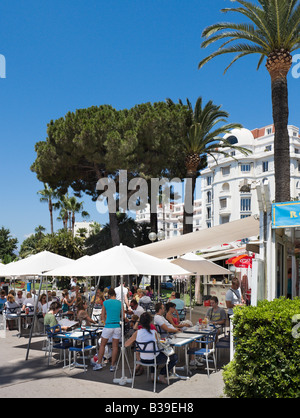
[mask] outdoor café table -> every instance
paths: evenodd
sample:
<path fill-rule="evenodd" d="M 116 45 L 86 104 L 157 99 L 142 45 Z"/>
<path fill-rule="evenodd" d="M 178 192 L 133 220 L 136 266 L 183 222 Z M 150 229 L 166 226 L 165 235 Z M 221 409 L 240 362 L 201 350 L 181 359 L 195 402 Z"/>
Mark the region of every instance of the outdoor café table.
<path fill-rule="evenodd" d="M 21 312 L 19 313 L 13 313 L 9 314 L 7 319 L 17 319 L 18 321 L 18 334 L 15 336 L 18 336 L 20 338 L 22 335 L 22 318 L 26 319 L 26 323 L 28 318 L 33 318 L 34 314 L 35 313 L 31 313 L 27 314 L 25 312 Z"/>
<path fill-rule="evenodd" d="M 95 327 L 88 326 L 85 330 L 81 330 L 80 328 L 70 332 L 62 332 L 55 335 L 56 338 L 71 340 L 72 340 L 73 344 L 74 347 L 77 341 L 83 341 L 83 339 L 92 338 L 92 333 L 94 333 L 98 334 L 102 333 L 102 328 L 100 327 Z M 75 361 L 75 351 L 74 354 L 74 362 L 67 367 L 84 367 L 84 365 Z"/>
<path fill-rule="evenodd" d="M 196 327 L 198 326 L 196 325 L 192 327 L 188 327 L 185 329 L 183 329 L 183 333 L 190 334 L 198 334 L 198 338 L 200 334 L 205 335 L 212 333 L 214 330 L 220 328 L 220 326 L 211 327 L 209 326 L 201 329 L 200 327 Z"/>
<path fill-rule="evenodd" d="M 185 366 L 182 368 L 187 370 L 187 376 L 181 376 L 176 373 L 171 375 L 170 378 L 177 378 L 186 380 L 189 379 L 189 374 L 190 374 L 189 370 L 188 357 L 187 350 L 188 352 L 188 345 L 192 342 L 199 338 L 199 334 L 192 334 L 176 333 L 172 338 L 172 339 L 167 340 L 169 341 L 171 346 L 174 347 L 182 347 L 184 348 L 185 360 Z M 179 367 L 175 368 L 179 370 Z"/>

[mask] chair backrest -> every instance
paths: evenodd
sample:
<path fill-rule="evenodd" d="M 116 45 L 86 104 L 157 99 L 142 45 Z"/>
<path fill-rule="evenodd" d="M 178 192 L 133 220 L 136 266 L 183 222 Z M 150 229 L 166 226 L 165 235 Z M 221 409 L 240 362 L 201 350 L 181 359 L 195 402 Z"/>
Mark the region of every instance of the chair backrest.
<path fill-rule="evenodd" d="M 152 354 L 150 353 L 156 354 L 162 351 L 163 350 L 158 349 L 156 345 L 156 341 L 150 340 L 152 341 L 142 342 L 135 341 L 135 345 L 134 349 L 136 352 L 143 353 Z"/>
<path fill-rule="evenodd" d="M 19 312 L 21 308 L 19 307 L 7 307 L 6 310 L 6 314 L 14 314 L 19 313 Z"/>
<path fill-rule="evenodd" d="M 61 327 L 58 323 L 57 325 L 51 327 L 48 325 L 45 326 L 45 330 L 47 334 L 48 337 L 51 338 L 52 338 L 57 334 L 61 332 Z"/>

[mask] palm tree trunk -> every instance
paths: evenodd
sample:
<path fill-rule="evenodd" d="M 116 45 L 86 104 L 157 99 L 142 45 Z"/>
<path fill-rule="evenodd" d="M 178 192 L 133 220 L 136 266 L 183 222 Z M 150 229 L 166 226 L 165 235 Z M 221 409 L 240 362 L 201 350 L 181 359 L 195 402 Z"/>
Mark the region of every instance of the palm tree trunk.
<path fill-rule="evenodd" d="M 120 240 L 118 224 L 117 217 L 116 213 L 113 213 L 109 212 L 109 220 L 111 236 L 112 244 L 113 246 L 120 245 Z"/>
<path fill-rule="evenodd" d="M 49 204 L 50 220 L 51 234 L 53 234 L 53 207 L 51 199 L 49 199 Z"/>
<path fill-rule="evenodd" d="M 272 98 L 273 118 L 275 131 L 274 144 L 275 186 L 275 202 L 281 202 L 290 201 L 290 159 L 288 126 L 289 109 L 288 108 L 288 98 L 287 77 L 282 77 L 280 78 L 272 79 Z"/>
<path fill-rule="evenodd" d="M 189 174 L 188 172 L 187 177 L 187 181 L 185 187 L 184 205 L 183 216 L 183 234 L 187 234 L 188 233 L 193 232 L 193 218 L 194 198 L 194 194 L 196 182 L 196 174 Z"/>

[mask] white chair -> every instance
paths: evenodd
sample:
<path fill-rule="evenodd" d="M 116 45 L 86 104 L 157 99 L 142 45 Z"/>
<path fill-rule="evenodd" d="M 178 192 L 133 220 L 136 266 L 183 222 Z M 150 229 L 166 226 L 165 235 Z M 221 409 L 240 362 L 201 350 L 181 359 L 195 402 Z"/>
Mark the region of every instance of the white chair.
<path fill-rule="evenodd" d="M 155 341 L 152 340 L 147 342 L 139 342 L 135 341 L 134 356 L 134 367 L 132 383 L 132 389 L 134 386 L 136 365 L 142 365 L 143 367 L 147 367 L 147 379 L 149 379 L 149 368 L 152 367 L 154 368 L 154 385 L 153 392 L 156 392 L 157 369 L 158 365 L 156 361 L 156 357 L 162 350 L 157 349 Z M 154 354 L 154 360 L 150 363 L 144 363 L 141 359 L 137 359 L 137 353 L 143 354 Z M 169 379 L 168 366 L 169 358 L 167 358 L 166 366 L 167 376 L 167 381 L 169 386 Z"/>

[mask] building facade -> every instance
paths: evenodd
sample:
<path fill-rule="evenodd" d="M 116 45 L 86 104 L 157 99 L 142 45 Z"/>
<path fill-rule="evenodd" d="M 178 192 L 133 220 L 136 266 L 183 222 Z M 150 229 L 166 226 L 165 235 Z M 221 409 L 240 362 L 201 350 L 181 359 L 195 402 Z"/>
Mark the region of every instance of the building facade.
<path fill-rule="evenodd" d="M 259 213 L 256 184 L 267 179 L 270 187 L 271 200 L 275 200 L 274 154 L 274 126 L 270 125 L 259 129 L 250 130 L 246 129 L 236 129 L 224 137 L 233 145 L 240 146 L 252 151 L 247 156 L 236 150 L 228 150 L 229 157 L 221 155 L 216 157 L 216 162 L 212 157 L 208 156 L 208 166 L 201 174 L 202 216 L 202 228 L 208 228 Z M 290 140 L 291 175 L 291 198 L 298 199 L 300 195 L 300 145 L 299 128 L 291 125 L 288 128 Z"/>

